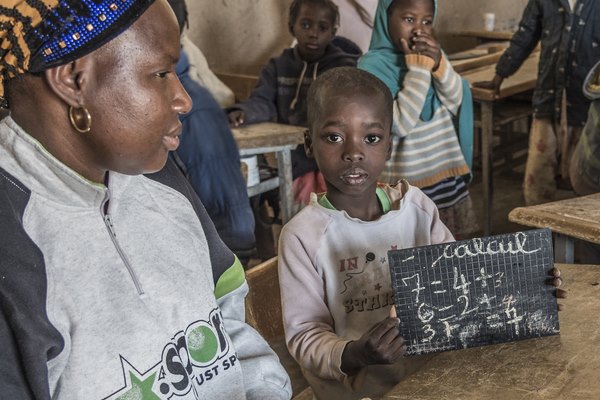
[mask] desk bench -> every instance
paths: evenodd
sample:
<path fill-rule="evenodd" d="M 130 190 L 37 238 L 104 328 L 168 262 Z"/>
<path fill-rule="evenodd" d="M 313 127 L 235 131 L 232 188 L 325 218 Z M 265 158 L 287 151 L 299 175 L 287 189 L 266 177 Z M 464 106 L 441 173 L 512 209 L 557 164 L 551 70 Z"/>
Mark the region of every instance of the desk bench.
<path fill-rule="evenodd" d="M 574 239 L 600 244 L 600 193 L 591 195 L 526 207 L 519 207 L 512 210 L 508 217 L 510 221 L 526 226 L 540 228 L 550 228 L 555 236 L 555 261 L 560 262 L 574 263 Z"/>
<path fill-rule="evenodd" d="M 274 152 L 276 153 L 278 166 L 278 176 L 262 182 L 257 185 L 248 188 L 248 195 L 251 196 L 271 190 L 279 186 L 281 206 L 281 215 L 282 223 L 285 224 L 292 216 L 293 205 L 291 151 L 299 144 L 303 143 L 305 127 L 302 127 L 268 122 L 255 124 L 243 125 L 237 128 L 232 128 L 233 136 L 237 143 L 241 157 Z"/>

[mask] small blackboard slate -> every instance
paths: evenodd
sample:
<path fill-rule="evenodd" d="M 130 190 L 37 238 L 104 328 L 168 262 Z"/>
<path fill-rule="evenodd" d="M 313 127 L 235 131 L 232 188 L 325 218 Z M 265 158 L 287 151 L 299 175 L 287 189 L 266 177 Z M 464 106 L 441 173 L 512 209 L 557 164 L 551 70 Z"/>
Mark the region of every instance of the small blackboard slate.
<path fill-rule="evenodd" d="M 558 334 L 559 328 L 556 299 L 553 286 L 545 284 L 549 277 L 548 273 L 553 267 L 552 239 L 550 229 L 540 229 L 427 246 L 389 251 L 388 255 L 396 308 L 400 323 L 401 333 L 407 343 L 407 355 L 423 354 Z"/>

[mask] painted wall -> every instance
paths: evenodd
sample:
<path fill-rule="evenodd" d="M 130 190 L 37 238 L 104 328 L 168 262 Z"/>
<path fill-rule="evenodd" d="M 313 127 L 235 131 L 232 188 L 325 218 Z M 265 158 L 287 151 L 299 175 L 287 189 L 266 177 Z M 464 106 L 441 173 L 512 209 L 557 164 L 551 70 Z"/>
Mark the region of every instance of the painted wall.
<path fill-rule="evenodd" d="M 278 55 L 293 39 L 287 29 L 287 16 L 290 0 L 187 0 L 190 16 L 190 28 L 187 34 L 204 52 L 212 69 L 216 71 L 256 75 L 264 63 L 271 57 Z M 446 52 L 459 51 L 474 45 L 474 41 L 453 35 L 456 31 L 483 28 L 483 12 L 492 12 L 496 14 L 496 27 L 500 29 L 513 28 L 517 25 L 527 0 L 439 0 L 439 12 L 435 27 L 439 39 Z M 366 0 L 365 4 L 369 7 L 373 7 L 374 1 Z M 333 0 L 343 7 L 345 0 Z"/>

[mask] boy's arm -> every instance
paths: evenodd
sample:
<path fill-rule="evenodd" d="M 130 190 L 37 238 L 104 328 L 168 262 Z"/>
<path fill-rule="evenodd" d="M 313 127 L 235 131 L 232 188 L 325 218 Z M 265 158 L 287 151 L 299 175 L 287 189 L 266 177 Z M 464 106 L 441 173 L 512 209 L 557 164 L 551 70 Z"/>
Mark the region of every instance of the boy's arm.
<path fill-rule="evenodd" d="M 252 91 L 248 99 L 231 107 L 228 111 L 232 111 L 238 109 L 244 111 L 244 123 L 248 124 L 275 120 L 277 117 L 276 103 L 277 99 L 277 75 L 275 66 L 275 62 L 272 58 L 266 66 L 262 69 L 257 83 L 255 87 Z"/>
<path fill-rule="evenodd" d="M 341 338 L 334 333 L 332 317 L 325 301 L 324 282 L 316 270 L 303 244 L 297 236 L 289 233 L 284 229 L 280 238 L 279 258 L 278 263 L 283 319 L 285 331 L 286 342 L 289 352 L 302 367 L 309 370 L 321 378 L 343 381 L 347 376 L 341 371 L 341 358 L 345 347 L 350 341 Z"/>
<path fill-rule="evenodd" d="M 496 68 L 496 74 L 505 79 L 515 73 L 537 45 L 541 37 L 543 16 L 540 4 L 540 0 L 529 0 L 529 1 L 524 11 L 517 31 L 512 38 L 510 44 L 498 62 Z"/>
<path fill-rule="evenodd" d="M 436 90 L 437 96 L 444 106 L 454 115 L 456 115 L 462 102 L 463 91 L 462 88 L 462 81 L 460 75 L 454 71 L 453 67 L 444 55 L 442 55 L 438 69 L 432 73 L 433 79 L 433 84 Z"/>
<path fill-rule="evenodd" d="M 393 132 L 403 137 L 408 135 L 417 124 L 428 92 L 430 87 L 432 78 L 431 71 L 434 65 L 434 60 L 427 56 L 414 54 L 407 54 L 405 58 L 408 70 L 404 78 L 402 89 L 399 91 L 394 102 L 394 121 L 398 132 Z"/>

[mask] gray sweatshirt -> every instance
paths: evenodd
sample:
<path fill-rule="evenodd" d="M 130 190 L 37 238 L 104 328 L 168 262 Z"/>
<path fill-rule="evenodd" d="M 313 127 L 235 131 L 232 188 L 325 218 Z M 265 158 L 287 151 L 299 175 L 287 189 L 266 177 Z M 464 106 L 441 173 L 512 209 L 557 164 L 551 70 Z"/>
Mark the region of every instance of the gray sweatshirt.
<path fill-rule="evenodd" d="M 291 397 L 290 380 L 275 355 L 261 337 L 244 322 L 244 298 L 248 290 L 241 264 L 221 242 L 200 203 L 194 204 L 184 195 L 186 184 L 177 183 L 183 190 L 176 190 L 164 183 L 178 180 L 165 171 L 152 178 L 109 173 L 108 187 L 88 181 L 57 160 L 9 117 L 0 122 L 0 303 L 0 394 L 7 399 L 286 399 Z"/>
<path fill-rule="evenodd" d="M 321 400 L 334 399 L 349 400 L 381 396 L 426 358 L 405 359 L 393 365 L 372 365 L 349 377 L 341 369 L 342 354 L 349 341 L 358 340 L 364 332 L 387 317 L 393 304 L 391 279 L 387 256 L 389 250 L 453 241 L 451 233 L 439 218 L 437 207 L 421 190 L 402 180 L 396 186 L 382 185 L 376 192 L 385 213 L 376 221 L 362 221 L 322 203 L 313 192 L 310 204 L 285 225 L 280 235 L 278 265 L 286 343 L 290 353 L 300 365 L 317 398 Z"/>

